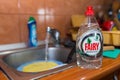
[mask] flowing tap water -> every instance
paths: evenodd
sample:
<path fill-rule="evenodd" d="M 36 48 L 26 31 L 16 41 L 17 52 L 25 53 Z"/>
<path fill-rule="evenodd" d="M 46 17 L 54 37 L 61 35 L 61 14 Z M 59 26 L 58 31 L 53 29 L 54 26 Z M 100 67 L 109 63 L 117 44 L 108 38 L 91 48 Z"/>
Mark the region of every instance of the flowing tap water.
<path fill-rule="evenodd" d="M 49 52 L 48 47 L 50 35 L 51 34 L 47 33 L 45 41 L 45 60 L 47 63 L 48 59 L 48 54 Z"/>

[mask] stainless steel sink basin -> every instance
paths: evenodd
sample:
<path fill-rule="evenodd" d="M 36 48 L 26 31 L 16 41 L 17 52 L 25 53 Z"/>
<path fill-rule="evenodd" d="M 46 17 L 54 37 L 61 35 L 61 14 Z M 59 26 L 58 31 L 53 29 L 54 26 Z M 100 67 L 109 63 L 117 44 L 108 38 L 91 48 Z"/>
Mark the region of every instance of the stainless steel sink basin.
<path fill-rule="evenodd" d="M 25 77 L 26 77 L 26 74 L 27 74 L 27 77 L 29 73 L 19 72 L 21 71 L 17 71 L 17 69 L 21 64 L 25 64 L 24 63 L 33 61 L 38 60 L 45 60 L 45 48 L 44 46 L 40 46 L 42 47 L 30 48 L 17 50 L 11 51 L 6 52 L 10 54 L 7 54 L 2 57 L 2 62 L 4 63 L 0 63 L 5 65 L 5 67 L 6 67 L 10 70 L 15 72 L 17 75 L 21 75 Z M 49 50 L 48 56 L 48 60 L 55 60 L 60 61 L 64 63 L 65 63 L 68 58 L 68 56 L 71 51 L 71 50 L 70 48 L 60 47 L 54 47 L 50 46 L 48 50 Z M 60 70 L 67 67 L 73 62 L 76 60 L 75 57 L 75 55 L 73 55 L 71 62 L 71 63 L 64 66 L 61 67 L 63 68 L 60 68 L 46 72 L 43 71 L 43 74 L 41 71 L 40 74 L 38 73 L 40 75 L 42 75 L 42 77 L 45 73 L 47 76 L 49 72 L 51 75 L 52 71 L 53 73 L 58 72 L 55 70 Z M 30 75 L 31 78 L 33 75 Z M 37 74 L 35 75 L 38 76 Z M 10 72 L 9 70 L 8 72 Z"/>
<path fill-rule="evenodd" d="M 45 48 L 37 48 L 33 49 L 30 49 L 18 52 L 15 52 L 4 57 L 3 59 L 5 63 L 11 67 L 16 69 L 16 68 L 22 64 L 26 63 L 27 62 L 38 60 L 45 60 Z M 62 48 L 53 47 L 49 47 L 48 51 L 49 49 L 48 60 L 55 60 L 59 61 L 64 62 L 66 61 L 68 56 L 70 52 L 70 49 L 65 48 L 61 47 Z"/>

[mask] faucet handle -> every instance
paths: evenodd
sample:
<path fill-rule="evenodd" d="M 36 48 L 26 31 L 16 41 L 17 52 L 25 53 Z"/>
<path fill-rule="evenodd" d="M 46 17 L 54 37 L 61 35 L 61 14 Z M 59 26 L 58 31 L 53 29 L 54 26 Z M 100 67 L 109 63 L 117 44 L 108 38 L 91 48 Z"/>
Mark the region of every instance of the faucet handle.
<path fill-rule="evenodd" d="M 60 32 L 56 31 L 54 34 L 56 40 L 59 40 L 60 36 Z"/>
<path fill-rule="evenodd" d="M 50 33 L 51 29 L 48 25 L 47 30 L 48 33 L 49 31 Z"/>

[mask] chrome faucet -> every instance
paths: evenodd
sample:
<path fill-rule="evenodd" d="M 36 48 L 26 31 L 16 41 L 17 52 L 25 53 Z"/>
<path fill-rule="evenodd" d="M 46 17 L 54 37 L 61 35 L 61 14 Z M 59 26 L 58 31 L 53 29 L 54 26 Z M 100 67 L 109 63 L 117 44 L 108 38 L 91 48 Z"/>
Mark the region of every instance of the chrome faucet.
<path fill-rule="evenodd" d="M 47 27 L 47 33 L 49 33 L 52 38 L 53 42 L 55 46 L 59 46 L 60 44 L 60 33 L 57 29 L 53 29 L 49 27 Z"/>

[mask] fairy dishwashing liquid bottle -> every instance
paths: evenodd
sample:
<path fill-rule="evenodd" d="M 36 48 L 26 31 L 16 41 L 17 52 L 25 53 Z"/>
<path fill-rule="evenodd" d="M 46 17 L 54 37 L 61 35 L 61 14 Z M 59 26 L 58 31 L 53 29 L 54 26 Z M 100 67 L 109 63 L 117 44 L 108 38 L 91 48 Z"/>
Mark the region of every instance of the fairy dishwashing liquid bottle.
<path fill-rule="evenodd" d="M 86 18 L 83 24 L 82 23 L 78 31 L 76 42 L 76 49 L 77 65 L 80 66 L 82 68 L 92 69 L 96 69 L 100 67 L 101 67 L 102 63 L 102 59 L 103 45 L 103 37 L 98 23 L 97 22 L 96 18 L 94 16 L 94 11 L 92 7 L 93 6 L 89 6 L 88 5 L 87 10 L 85 13 Z"/>

